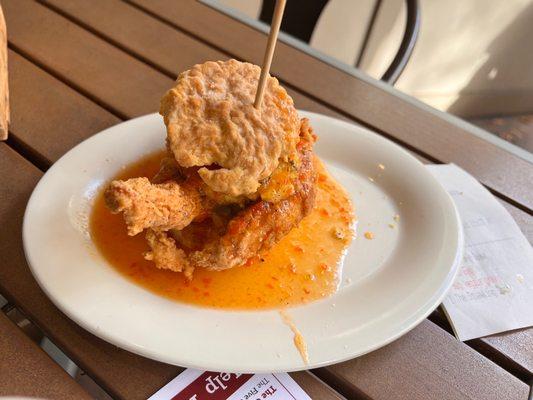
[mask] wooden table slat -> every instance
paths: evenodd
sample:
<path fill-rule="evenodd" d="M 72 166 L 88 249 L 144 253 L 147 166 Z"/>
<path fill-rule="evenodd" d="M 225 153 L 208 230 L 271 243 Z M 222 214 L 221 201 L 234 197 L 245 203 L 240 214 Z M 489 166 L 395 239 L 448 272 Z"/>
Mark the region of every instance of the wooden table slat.
<path fill-rule="evenodd" d="M 9 85 L 15 93 L 11 100 L 12 114 L 11 131 L 16 132 L 15 137 L 21 142 L 27 146 L 49 165 L 63 155 L 66 151 L 88 137 L 108 127 L 121 122 L 119 118 L 108 112 L 73 90 L 69 90 L 66 86 L 18 54 L 9 50 Z M 28 101 L 31 97 L 31 107 L 28 107 Z"/>
<path fill-rule="evenodd" d="M 517 374 L 519 374 L 533 384 L 533 327 L 526 329 L 521 329 L 490 336 L 480 339 L 475 339 L 469 342 L 470 346 L 486 355 L 506 368 L 511 368 L 515 369 Z"/>
<path fill-rule="evenodd" d="M 141 60 L 149 60 L 150 64 L 174 79 L 182 71 L 207 60 L 222 60 L 230 58 L 228 54 L 219 51 L 149 16 L 145 13 L 119 0 L 95 0 L 89 3 L 83 0 L 45 0 L 43 3 L 65 16 L 102 37 Z M 333 116 L 340 119 L 349 120 L 348 118 L 298 92 L 291 88 L 287 88 L 289 93 L 293 98 L 298 108 Z"/>
<path fill-rule="evenodd" d="M 285 82 L 320 100 L 342 112 L 408 145 L 433 159 L 443 162 L 453 162 L 465 169 L 483 183 L 527 208 L 530 212 L 533 207 L 533 193 L 529 189 L 533 176 L 533 164 L 471 133 L 476 128 L 466 123 L 462 127 L 442 117 L 440 113 L 420 103 L 405 100 L 406 96 L 387 86 L 370 78 L 366 80 L 357 78 L 326 63 L 301 50 L 281 42 L 276 47 L 276 55 L 271 68 L 272 73 Z M 219 49 L 223 49 L 233 56 L 260 65 L 267 35 L 196 0 L 184 0 L 178 4 L 173 0 L 127 0 L 142 9 L 175 26 L 198 37 Z"/>
<path fill-rule="evenodd" d="M 43 6 L 30 0 L 9 0 L 2 3 L 9 26 L 9 45 L 38 63 L 53 71 L 77 90 L 87 95 L 117 115 L 132 117 L 156 111 L 161 97 L 171 84 L 173 80 L 151 67 L 104 41 L 98 39 L 92 34 Z"/>
<path fill-rule="evenodd" d="M 332 388 L 322 381 L 318 379 L 315 375 L 308 371 L 299 371 L 290 373 L 291 377 L 309 394 L 312 399 L 337 400 L 341 400 L 343 397 Z"/>
<path fill-rule="evenodd" d="M 525 382 L 533 382 L 533 328 L 525 328 L 501 333 L 482 338 L 474 339 L 465 342 L 471 347 L 515 375 Z M 430 319 L 448 332 L 452 333 L 452 328 L 440 306 L 436 311 L 431 314 Z"/>
<path fill-rule="evenodd" d="M 145 13 L 119 0 L 93 0 L 89 2 L 84 0 L 68 0 L 64 1 L 46 1 L 42 3 L 109 41 L 122 49 L 147 62 L 169 76 L 175 78 L 180 72 L 206 60 L 228 59 L 227 55 L 202 43 L 179 31 L 152 18 L 148 18 Z"/>
<path fill-rule="evenodd" d="M 475 398 L 500 400 L 509 399 L 527 399 L 530 387 L 513 377 L 516 381 L 499 384 L 503 370 L 488 369 L 483 366 L 486 359 L 470 348 L 464 350 L 464 344 L 455 340 L 447 333 L 431 322 L 426 320 L 402 338 L 383 348 L 358 358 L 317 371 L 318 375 L 324 380 L 332 384 L 348 397 L 362 395 L 374 399 L 388 399 L 392 398 L 411 399 L 450 399 Z M 405 381 L 405 376 L 409 376 L 409 382 Z"/>

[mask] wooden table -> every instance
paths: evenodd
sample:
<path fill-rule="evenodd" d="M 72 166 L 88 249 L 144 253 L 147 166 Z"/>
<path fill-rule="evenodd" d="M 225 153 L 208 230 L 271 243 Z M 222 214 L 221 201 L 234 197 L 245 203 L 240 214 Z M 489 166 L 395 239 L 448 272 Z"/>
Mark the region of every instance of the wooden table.
<path fill-rule="evenodd" d="M 266 40 L 265 33 L 193 0 L 51 0 L 39 2 L 28 0 L 2 0 L 8 28 L 12 118 L 9 141 L 0 144 L 0 225 L 0 253 L 3 257 L 0 272 L 0 293 L 19 309 L 77 364 L 114 398 L 141 399 L 148 397 L 180 372 L 180 368 L 146 359 L 115 347 L 84 331 L 55 308 L 32 278 L 23 254 L 21 239 L 21 223 L 26 202 L 37 181 L 51 164 L 74 145 L 93 134 L 118 122 L 157 110 L 160 98 L 179 72 L 206 60 L 236 58 L 260 64 Z M 459 120 L 431 109 L 391 88 L 358 73 L 345 70 L 284 43 L 279 43 L 272 71 L 289 91 L 299 108 L 315 111 L 361 124 L 405 147 L 424 162 L 453 162 L 465 169 L 490 189 L 516 220 L 531 243 L 533 237 L 533 190 L 533 167 L 526 154 L 507 149 L 486 139 L 486 133 Z M 359 358 L 329 367 L 291 374 L 312 397 L 318 399 L 337 399 L 340 395 L 353 399 L 527 399 L 533 374 L 533 329 L 525 329 L 461 343 L 452 336 L 450 327 L 438 311 L 409 333 L 384 348 Z M 0 385 L 1 394 L 7 393 L 20 382 L 24 374 L 39 374 L 40 365 L 29 363 L 27 369 L 2 370 L 0 382 L 11 379 L 12 385 Z M 18 335 L 15 327 L 0 319 L 0 335 Z M 35 356 L 37 347 L 20 356 L 21 362 Z"/>
<path fill-rule="evenodd" d="M 35 396 L 57 400 L 63 400 L 78 399 L 83 400 L 92 398 L 75 382 L 67 374 L 3 314 L 0 312 L 0 395 Z"/>

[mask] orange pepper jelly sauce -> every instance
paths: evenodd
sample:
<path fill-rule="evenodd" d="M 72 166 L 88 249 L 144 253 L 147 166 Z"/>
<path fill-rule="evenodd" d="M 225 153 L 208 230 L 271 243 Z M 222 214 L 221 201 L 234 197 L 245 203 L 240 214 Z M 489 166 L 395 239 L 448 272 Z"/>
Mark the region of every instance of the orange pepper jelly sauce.
<path fill-rule="evenodd" d="M 209 271 L 202 268 L 195 269 L 193 280 L 188 282 L 181 273 L 157 269 L 152 262 L 145 260 L 142 255 L 148 248 L 143 233 L 131 237 L 127 235 L 122 215 L 113 215 L 106 209 L 102 192 L 98 195 L 92 212 L 90 226 L 92 240 L 109 263 L 124 275 L 141 286 L 159 295 L 181 302 L 203 306 L 228 309 L 257 309 L 280 308 L 297 305 L 328 296 L 336 292 L 340 279 L 340 270 L 344 253 L 353 236 L 354 215 L 351 203 L 344 189 L 330 177 L 320 161 L 316 158 L 316 166 L 319 174 L 315 209 L 295 228 L 270 250 L 246 265 L 222 271 Z M 124 169 L 115 179 L 125 179 L 142 176 L 151 177 L 157 172 L 163 153 L 159 153 L 147 157 Z"/>

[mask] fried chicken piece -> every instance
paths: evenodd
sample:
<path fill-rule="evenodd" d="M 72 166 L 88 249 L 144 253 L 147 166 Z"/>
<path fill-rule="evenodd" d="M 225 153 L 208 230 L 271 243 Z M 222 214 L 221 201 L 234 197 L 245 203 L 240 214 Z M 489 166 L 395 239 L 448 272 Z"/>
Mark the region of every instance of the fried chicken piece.
<path fill-rule="evenodd" d="M 223 270 L 244 264 L 251 258 L 270 248 L 280 240 L 306 216 L 313 209 L 315 198 L 315 191 L 316 175 L 313 163 L 313 156 L 310 149 L 306 149 L 303 153 L 296 183 L 295 193 L 287 198 L 275 203 L 260 201 L 246 208 L 230 221 L 225 234 L 217 241 L 209 243 L 201 251 L 193 252 L 189 257 L 193 266 L 206 268 L 212 270 Z"/>
<path fill-rule="evenodd" d="M 146 238 L 151 250 L 143 255 L 148 260 L 153 261 L 158 268 L 171 270 L 177 272 L 183 272 L 188 279 L 191 279 L 194 268 L 187 257 L 191 252 L 201 250 L 207 243 L 216 241 L 223 235 L 230 217 L 229 215 L 221 215 L 217 213 L 202 221 L 193 223 L 181 230 L 172 229 L 170 232 L 166 232 L 148 229 L 146 233 Z"/>
<path fill-rule="evenodd" d="M 183 272 L 188 279 L 192 279 L 192 275 L 194 268 L 188 261 L 185 252 L 181 249 L 177 247 L 175 241 L 166 232 L 149 229 L 146 234 L 146 238 L 149 245 L 152 250 L 144 254 L 145 259 L 153 261 L 158 268 L 171 270 L 177 272 Z"/>
<path fill-rule="evenodd" d="M 251 200 L 258 198 L 258 193 L 252 197 L 244 196 L 233 196 L 213 191 L 201 180 L 197 173 L 198 168 L 181 168 L 169 156 L 162 160 L 160 169 L 151 182 L 146 178 L 134 178 L 123 181 L 112 181 L 104 193 L 106 204 L 113 214 L 123 212 L 129 235 L 135 235 L 146 229 L 151 228 L 157 230 L 182 229 L 195 220 L 200 219 L 211 213 L 212 209 L 218 205 L 236 204 L 242 207 Z"/>
<path fill-rule="evenodd" d="M 211 243 L 202 250 L 191 254 L 189 258 L 194 267 L 201 267 L 211 270 L 222 270 L 245 264 L 250 259 L 262 252 L 269 249 L 281 239 L 307 215 L 310 209 L 309 204 L 314 203 L 314 190 L 302 196 L 297 195 L 277 203 L 269 203 L 262 200 L 248 208 L 229 223 L 227 233 L 216 242 Z"/>
<path fill-rule="evenodd" d="M 208 208 L 205 201 L 199 192 L 195 182 L 190 181 L 186 184 L 181 185 L 177 182 L 171 180 L 163 183 L 153 184 L 145 177 L 131 179 L 124 181 L 113 181 L 104 193 L 106 204 L 112 213 L 123 212 L 128 231 L 128 235 L 132 236 L 148 228 L 160 230 L 167 230 L 172 228 L 181 229 L 190 224 L 194 219 L 199 217 Z"/>
<path fill-rule="evenodd" d="M 223 270 L 244 264 L 250 259 L 273 246 L 304 218 L 313 209 L 315 197 L 316 174 L 313 162 L 312 144 L 315 137 L 306 122 L 302 126 L 302 139 L 298 145 L 299 159 L 299 164 L 293 179 L 294 191 L 291 195 L 284 199 L 274 203 L 261 200 L 237 213 L 235 217 L 230 220 L 224 231 L 217 235 L 212 234 L 204 240 L 200 250 L 187 248 L 194 242 L 194 232 L 188 227 L 184 231 L 175 233 L 156 231 L 147 231 L 147 237 L 151 250 L 145 255 L 148 259 L 153 260 L 158 268 L 170 269 L 177 271 L 186 271 L 191 275 L 194 268 L 201 267 L 213 270 Z M 174 266 L 172 262 L 182 263 Z"/>

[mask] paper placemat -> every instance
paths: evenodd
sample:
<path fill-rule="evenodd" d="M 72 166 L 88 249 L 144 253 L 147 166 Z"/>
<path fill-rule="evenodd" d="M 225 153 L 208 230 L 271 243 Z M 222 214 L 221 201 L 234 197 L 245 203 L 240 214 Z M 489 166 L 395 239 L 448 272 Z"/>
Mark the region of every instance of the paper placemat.
<path fill-rule="evenodd" d="M 445 311 L 457 338 L 463 341 L 533 325 L 533 252 L 531 246 L 512 217 L 496 198 L 474 178 L 454 164 L 447 165 L 427 165 L 428 169 L 452 197 L 462 221 L 465 241 L 464 254 L 459 274 L 443 303 Z"/>

